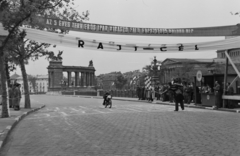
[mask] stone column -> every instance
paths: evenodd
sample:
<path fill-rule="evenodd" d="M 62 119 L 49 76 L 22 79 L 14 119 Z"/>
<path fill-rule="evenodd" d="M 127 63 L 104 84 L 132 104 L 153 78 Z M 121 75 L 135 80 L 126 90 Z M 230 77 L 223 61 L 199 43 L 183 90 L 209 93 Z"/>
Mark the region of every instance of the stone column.
<path fill-rule="evenodd" d="M 72 85 L 71 84 L 71 71 L 66 72 L 68 73 L 68 86 Z"/>
<path fill-rule="evenodd" d="M 88 86 L 91 86 L 91 81 L 90 76 L 91 78 L 91 73 L 89 71 L 88 73 Z"/>
<path fill-rule="evenodd" d="M 93 71 L 93 83 L 94 81 L 93 86 L 96 84 L 94 84 L 95 82 L 95 73 Z"/>
<path fill-rule="evenodd" d="M 89 76 L 89 86 L 92 86 L 92 73 L 90 71 Z"/>
<path fill-rule="evenodd" d="M 81 72 L 81 86 L 83 87 L 84 86 L 83 83 L 83 72 Z"/>
<path fill-rule="evenodd" d="M 94 79 L 94 74 L 92 72 L 91 74 L 91 86 L 94 86 L 94 80 L 93 77 Z"/>
<path fill-rule="evenodd" d="M 88 86 L 92 86 L 90 84 L 90 72 L 88 72 Z"/>
<path fill-rule="evenodd" d="M 79 83 L 78 84 L 79 76 L 79 72 L 75 72 L 75 86 L 77 87 Z"/>
<path fill-rule="evenodd" d="M 89 84 L 88 78 L 89 76 L 89 74 L 90 73 L 86 72 L 86 78 L 85 76 L 86 80 L 86 85 L 88 88 Z"/>
<path fill-rule="evenodd" d="M 84 76 L 85 83 L 84 83 L 86 87 L 88 86 L 87 81 L 87 71 L 86 73 L 85 71 Z"/>
<path fill-rule="evenodd" d="M 80 72 L 78 72 L 78 86 L 82 86 L 82 73 Z"/>
<path fill-rule="evenodd" d="M 51 86 L 51 72 L 49 70 L 48 75 L 48 88 L 52 87 Z"/>
<path fill-rule="evenodd" d="M 51 75 L 51 87 L 54 87 L 54 72 L 52 70 Z"/>
<path fill-rule="evenodd" d="M 85 81 L 86 82 L 85 76 L 85 72 L 82 72 L 82 80 L 83 84 L 82 82 L 83 86 L 84 88 L 86 85 Z"/>

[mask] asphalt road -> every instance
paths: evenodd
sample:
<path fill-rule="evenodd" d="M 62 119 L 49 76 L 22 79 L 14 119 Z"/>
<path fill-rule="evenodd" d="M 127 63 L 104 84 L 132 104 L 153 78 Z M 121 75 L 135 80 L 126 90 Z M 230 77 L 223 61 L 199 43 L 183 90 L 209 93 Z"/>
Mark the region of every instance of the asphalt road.
<path fill-rule="evenodd" d="M 174 107 L 165 105 L 137 102 L 117 101 L 113 100 L 113 108 L 109 109 L 102 106 L 102 99 L 53 96 L 41 96 L 31 96 L 32 101 L 41 103 L 46 105 L 46 107 L 24 118 L 13 130 L 3 150 L 0 154 L 2 156 L 195 156 L 240 156 L 240 118 L 239 113 L 234 113 L 192 108 L 187 108 L 183 111 L 174 112 Z"/>

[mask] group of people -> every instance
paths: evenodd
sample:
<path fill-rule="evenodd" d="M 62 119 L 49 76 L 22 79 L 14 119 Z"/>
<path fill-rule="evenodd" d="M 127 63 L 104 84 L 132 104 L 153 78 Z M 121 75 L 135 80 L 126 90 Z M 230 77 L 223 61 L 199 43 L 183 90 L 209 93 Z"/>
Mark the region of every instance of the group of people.
<path fill-rule="evenodd" d="M 178 111 L 178 105 L 179 103 L 183 111 L 184 109 L 183 101 L 187 102 L 185 103 L 190 103 L 193 99 L 193 86 L 192 84 L 182 83 L 180 78 L 174 78 L 176 79 L 172 79 L 172 81 L 166 84 L 162 85 L 156 85 L 154 86 L 150 85 L 149 87 L 145 87 L 137 86 L 136 93 L 138 97 L 139 100 L 147 100 L 151 102 L 155 99 L 158 100 L 166 101 L 175 102 L 175 111 Z"/>
<path fill-rule="evenodd" d="M 215 97 L 215 104 L 214 108 L 217 109 L 220 107 L 221 107 L 222 101 L 222 96 L 224 92 L 227 95 L 232 95 L 234 94 L 234 90 L 230 83 L 229 82 L 226 84 L 225 91 L 224 88 L 224 84 L 221 85 L 218 81 L 215 81 L 214 88 L 213 86 Z M 235 106 L 237 101 L 229 100 L 224 101 L 226 102 L 225 105 L 226 108 L 233 108 L 237 106 Z"/>
<path fill-rule="evenodd" d="M 146 100 L 153 101 L 154 97 L 157 100 L 167 101 L 174 102 L 173 94 L 171 91 L 165 92 L 167 89 L 168 91 L 170 87 L 174 82 L 174 80 L 170 82 L 162 85 L 158 85 L 154 86 L 151 85 L 148 87 L 147 88 L 143 86 L 137 86 L 136 93 L 140 101 L 141 100 Z M 183 87 L 183 94 L 185 103 L 190 103 L 193 99 L 193 84 L 191 83 L 181 82 L 181 83 Z M 164 95 L 163 93 L 164 92 Z"/>
<path fill-rule="evenodd" d="M 150 86 L 146 88 L 146 87 L 137 86 L 136 94 L 137 94 L 139 100 L 143 100 L 152 101 L 156 98 L 158 99 L 156 100 L 160 100 L 160 91 L 159 93 L 160 86 L 158 85 L 154 87 L 155 86 L 150 85 Z"/>
<path fill-rule="evenodd" d="M 20 84 L 16 83 L 12 84 L 11 84 L 9 88 L 9 107 L 14 109 L 15 110 L 20 110 L 21 93 L 20 88 Z"/>

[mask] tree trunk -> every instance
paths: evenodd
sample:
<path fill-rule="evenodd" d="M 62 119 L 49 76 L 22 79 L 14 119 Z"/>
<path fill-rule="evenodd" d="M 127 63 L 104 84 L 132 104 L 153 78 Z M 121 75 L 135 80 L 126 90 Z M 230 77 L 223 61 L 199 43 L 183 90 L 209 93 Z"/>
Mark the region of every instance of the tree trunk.
<path fill-rule="evenodd" d="M 24 60 L 22 59 L 18 60 L 20 61 L 20 66 L 22 74 L 23 80 L 24 90 L 25 94 L 24 92 L 25 98 L 25 106 L 23 107 L 27 108 L 31 108 L 30 98 L 29 89 L 27 75 L 25 67 Z"/>
<path fill-rule="evenodd" d="M 6 78 L 8 88 L 10 88 L 10 82 L 11 84 L 10 75 L 8 62 L 8 60 L 5 56 L 5 64 Z M 8 102 L 10 106 L 11 104 L 11 99 L 8 99 Z M 7 91 L 9 96 L 9 89 Z"/>
<path fill-rule="evenodd" d="M 5 63 L 5 58 L 4 53 L 1 47 L 0 49 L 0 66 L 1 80 L 2 96 L 2 113 L 1 117 L 4 118 L 10 117 L 9 109 L 7 100 L 8 94 L 7 89 L 8 91 L 6 78 Z"/>
<path fill-rule="evenodd" d="M 9 88 L 10 86 L 11 81 L 10 78 L 10 74 L 9 69 L 8 60 L 5 56 L 5 66 L 6 74 L 7 84 Z"/>

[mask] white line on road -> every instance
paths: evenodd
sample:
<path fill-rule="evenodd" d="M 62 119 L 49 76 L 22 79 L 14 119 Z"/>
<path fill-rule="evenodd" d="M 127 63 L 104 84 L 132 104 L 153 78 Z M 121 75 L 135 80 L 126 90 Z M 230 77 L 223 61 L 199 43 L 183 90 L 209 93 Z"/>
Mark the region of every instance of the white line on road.
<path fill-rule="evenodd" d="M 64 112 L 58 112 L 60 113 L 64 116 L 68 116 L 69 115 Z"/>
<path fill-rule="evenodd" d="M 92 109 L 90 108 L 81 106 L 77 106 L 82 108 L 85 109 Z"/>
<path fill-rule="evenodd" d="M 55 107 L 55 110 L 57 111 L 61 110 L 57 107 Z"/>
<path fill-rule="evenodd" d="M 83 113 L 87 113 L 83 110 L 79 110 L 71 107 L 68 109 L 70 109 L 75 112 L 77 112 L 81 111 Z"/>

